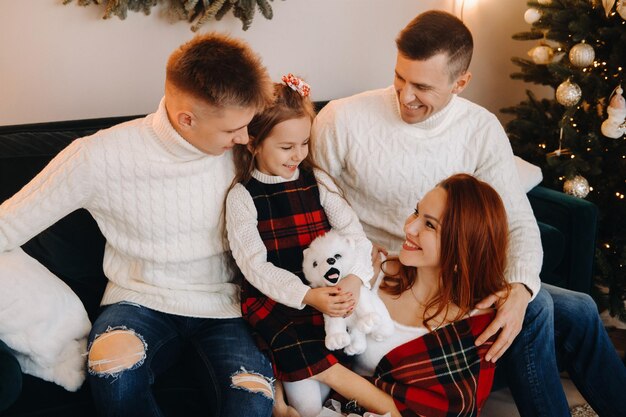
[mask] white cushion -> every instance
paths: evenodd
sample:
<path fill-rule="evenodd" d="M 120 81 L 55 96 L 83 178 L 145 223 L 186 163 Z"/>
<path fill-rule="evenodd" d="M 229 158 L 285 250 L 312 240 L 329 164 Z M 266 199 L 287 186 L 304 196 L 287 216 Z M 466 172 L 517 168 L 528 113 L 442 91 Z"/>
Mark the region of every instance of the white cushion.
<path fill-rule="evenodd" d="M 81 386 L 85 378 L 86 349 L 87 337 L 92 326 L 82 303 L 75 293 L 61 280 L 48 270 L 36 260 L 26 254 L 20 247 L 11 251 L 0 254 L 0 340 L 4 341 L 15 353 L 23 372 L 55 383 L 70 391 L 75 391 Z"/>
<path fill-rule="evenodd" d="M 517 156 L 514 156 L 516 166 L 520 180 L 522 186 L 526 193 L 536 186 L 541 182 L 543 178 L 541 168 L 524 160 Z"/>

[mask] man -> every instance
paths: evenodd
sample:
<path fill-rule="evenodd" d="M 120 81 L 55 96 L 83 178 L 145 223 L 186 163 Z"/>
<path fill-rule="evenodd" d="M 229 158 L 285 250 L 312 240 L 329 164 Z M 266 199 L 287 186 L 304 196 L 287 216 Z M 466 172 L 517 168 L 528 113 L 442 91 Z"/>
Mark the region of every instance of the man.
<path fill-rule="evenodd" d="M 502 362 L 518 408 L 523 416 L 554 416 L 569 415 L 568 405 L 560 383 L 554 346 L 573 380 L 590 404 L 603 416 L 616 416 L 626 408 L 621 391 L 626 383 L 626 373 L 603 328 L 592 300 L 589 296 L 541 284 L 539 278 L 542 256 L 539 231 L 528 201 L 521 187 L 506 134 L 494 115 L 477 105 L 457 96 L 469 83 L 472 74 L 468 71 L 473 49 L 473 41 L 469 29 L 455 16 L 439 11 L 429 11 L 419 15 L 402 30 L 396 41 L 398 50 L 393 86 L 331 102 L 318 114 L 311 134 L 316 144 L 318 161 L 341 185 L 373 243 L 397 252 L 403 240 L 401 234 L 403 221 L 426 191 L 450 175 L 461 172 L 469 173 L 491 184 L 499 193 L 507 209 L 510 232 L 506 276 L 511 285 L 510 295 L 494 294 L 476 305 L 481 309 L 495 304 L 497 311 L 495 319 L 476 342 L 480 345 L 499 330 L 499 335 L 485 357 L 496 362 L 507 352 Z"/>
<path fill-rule="evenodd" d="M 154 377 L 174 364 L 185 344 L 191 344 L 199 354 L 213 383 L 212 390 L 217 398 L 217 413 L 221 416 L 247 416 L 270 417 L 273 402 L 272 371 L 268 360 L 257 348 L 240 313 L 239 289 L 223 237 L 221 214 L 225 195 L 235 173 L 230 148 L 248 141 L 247 126 L 254 114 L 273 100 L 272 84 L 260 60 L 245 43 L 219 34 L 208 34 L 196 37 L 173 52 L 167 64 L 165 96 L 155 113 L 76 140 L 54 158 L 43 171 L 18 193 L 0 206 L 0 252 L 13 249 L 72 211 L 84 206 L 93 215 L 107 241 L 104 256 L 104 270 L 109 280 L 102 302 L 103 308 L 91 329 L 88 361 L 90 386 L 99 413 L 104 416 L 162 416 L 151 390 Z"/>

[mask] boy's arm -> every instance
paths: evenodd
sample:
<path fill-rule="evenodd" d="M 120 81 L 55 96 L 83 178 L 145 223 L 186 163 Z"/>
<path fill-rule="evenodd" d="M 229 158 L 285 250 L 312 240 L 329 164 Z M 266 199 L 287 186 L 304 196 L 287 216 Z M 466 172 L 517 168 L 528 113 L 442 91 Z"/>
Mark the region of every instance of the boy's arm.
<path fill-rule="evenodd" d="M 83 206 L 89 199 L 92 191 L 90 170 L 87 153 L 84 148 L 82 140 L 76 140 L 63 150 L 34 178 L 17 193 L 0 205 L 0 252 L 11 250 L 21 245 L 66 215 Z"/>

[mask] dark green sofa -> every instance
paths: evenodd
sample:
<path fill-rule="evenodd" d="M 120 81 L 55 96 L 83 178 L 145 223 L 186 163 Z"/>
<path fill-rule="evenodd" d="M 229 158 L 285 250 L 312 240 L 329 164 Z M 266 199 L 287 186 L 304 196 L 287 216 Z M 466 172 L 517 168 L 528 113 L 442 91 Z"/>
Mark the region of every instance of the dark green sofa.
<path fill-rule="evenodd" d="M 543 187 L 537 187 L 528 194 L 540 226 L 544 251 L 544 265 L 541 276 L 544 281 L 575 290 L 590 292 L 597 211 L 593 204 Z M 91 216 L 85 210 L 77 210 L 25 244 L 22 248 L 67 283 L 80 297 L 93 322 L 106 281 L 102 271 L 102 260 L 104 240 Z M 0 127 L 0 202 L 11 196 L 45 166 L 50 159 L 73 140 L 135 117 L 121 117 Z M 87 383 L 76 393 L 69 393 L 60 387 L 29 375 L 22 375 L 18 364 L 7 345 L 0 343 L 0 416 L 91 416 L 95 414 Z M 194 373 L 196 357 L 191 352 L 183 357 L 183 363 L 158 378 L 155 384 L 156 399 L 169 416 L 210 416 L 212 401 L 204 395 L 202 388 L 206 381 Z"/>

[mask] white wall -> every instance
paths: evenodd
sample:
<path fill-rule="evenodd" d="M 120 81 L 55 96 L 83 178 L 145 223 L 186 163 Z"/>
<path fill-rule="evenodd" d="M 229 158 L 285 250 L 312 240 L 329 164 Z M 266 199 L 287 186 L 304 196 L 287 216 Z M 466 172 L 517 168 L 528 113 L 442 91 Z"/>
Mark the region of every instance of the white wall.
<path fill-rule="evenodd" d="M 131 12 L 124 22 L 116 18 L 102 20 L 103 7 L 78 7 L 77 0 L 64 7 L 61 0 L 0 0 L 0 125 L 40 122 L 149 113 L 154 110 L 162 94 L 165 62 L 171 51 L 194 35 L 186 22 L 170 23 L 157 9 L 149 16 Z M 243 32 L 239 21 L 229 14 L 220 22 L 208 22 L 201 31 L 220 30 L 245 39 L 259 52 L 274 79 L 287 72 L 303 75 L 313 87 L 313 100 L 324 100 L 348 95 L 368 89 L 387 86 L 392 81 L 395 52 L 394 39 L 399 30 L 417 13 L 432 8 L 460 12 L 457 0 L 277 0 L 271 3 L 274 9 L 274 19 L 268 22 L 258 12 L 250 30 Z M 522 18 L 527 0 L 466 0 L 463 18 L 475 35 L 476 51 L 471 69 L 474 74 L 473 82 L 463 95 L 496 112 L 500 107 L 517 103 L 526 87 L 522 82 L 509 80 L 511 55 L 523 55 L 530 46 L 510 39 L 511 34 L 527 27 Z"/>

